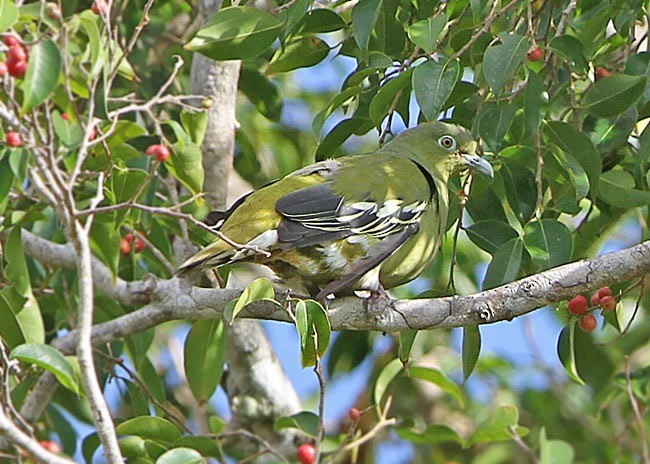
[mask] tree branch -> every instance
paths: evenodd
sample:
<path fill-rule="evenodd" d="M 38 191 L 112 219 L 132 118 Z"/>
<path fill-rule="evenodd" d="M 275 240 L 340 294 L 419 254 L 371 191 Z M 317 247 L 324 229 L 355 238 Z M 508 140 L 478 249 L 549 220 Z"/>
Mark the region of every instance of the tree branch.
<path fill-rule="evenodd" d="M 395 300 L 391 305 L 369 306 L 366 300 L 353 297 L 340 298 L 331 303 L 328 313 L 333 330 L 363 330 L 396 331 L 412 329 L 454 328 L 472 324 L 489 323 L 512 319 L 549 304 L 567 300 L 578 294 L 592 291 L 604 285 L 615 285 L 650 273 L 650 240 L 634 247 L 557 267 L 477 294 L 430 299 Z M 172 320 L 192 320 L 221 317 L 226 304 L 242 292 L 235 289 L 213 289 L 197 287 L 182 279 L 156 280 L 154 276 L 141 281 L 127 282 L 120 279 L 112 281 L 108 270 L 99 260 L 93 260 L 93 275 L 96 287 L 126 305 L 137 305 L 149 301 L 144 307 L 109 321 L 94 325 L 92 333 L 93 344 L 99 345 L 140 332 Z M 51 266 L 74 268 L 75 256 L 71 246 L 51 243 L 23 230 L 23 245 L 26 253 Z M 27 420 L 32 421 L 38 418 L 58 383 L 48 374 L 44 374 L 20 412 Z M 260 301 L 250 304 L 240 313 L 240 317 L 291 322 L 289 315 L 272 303 Z M 51 344 L 66 354 L 72 354 L 78 339 L 78 331 L 72 331 L 55 339 Z"/>

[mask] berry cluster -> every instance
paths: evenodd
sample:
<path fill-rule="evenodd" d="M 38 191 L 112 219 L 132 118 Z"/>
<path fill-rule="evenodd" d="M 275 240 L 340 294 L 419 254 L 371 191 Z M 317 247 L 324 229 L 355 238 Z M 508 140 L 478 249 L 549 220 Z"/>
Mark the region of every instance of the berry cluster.
<path fill-rule="evenodd" d="M 586 332 L 591 332 L 596 328 L 597 322 L 595 317 L 592 312 L 596 308 L 600 307 L 605 311 L 612 311 L 616 308 L 617 302 L 610 288 L 606 286 L 601 288 L 591 296 L 590 301 L 591 305 L 590 307 L 585 296 L 581 295 L 577 295 L 568 302 L 568 308 L 570 313 L 579 317 L 578 324 L 581 329 Z"/>
<path fill-rule="evenodd" d="M 6 35 L 1 38 L 3 42 L 9 49 L 5 52 L 6 58 L 6 62 L 0 60 L 0 76 L 7 74 L 15 78 L 21 78 L 26 74 L 28 59 L 28 51 L 18 38 L 12 35 Z"/>
<path fill-rule="evenodd" d="M 136 236 L 132 233 L 127 233 L 122 239 L 120 243 L 120 251 L 122 255 L 127 255 L 131 253 L 132 248 L 135 253 L 140 253 L 145 247 L 145 243 L 140 237 Z M 135 244 L 133 245 L 134 240 Z"/>

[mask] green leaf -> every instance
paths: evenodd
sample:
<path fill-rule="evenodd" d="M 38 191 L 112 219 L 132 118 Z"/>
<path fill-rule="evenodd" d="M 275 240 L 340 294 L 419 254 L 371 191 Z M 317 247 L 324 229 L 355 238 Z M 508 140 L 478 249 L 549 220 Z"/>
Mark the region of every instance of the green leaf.
<path fill-rule="evenodd" d="M 51 118 L 53 127 L 56 135 L 62 144 L 68 148 L 72 148 L 80 145 L 83 140 L 84 132 L 80 125 L 68 120 L 64 120 L 58 111 L 53 111 Z"/>
<path fill-rule="evenodd" d="M 427 381 L 436 385 L 445 392 L 448 393 L 454 397 L 461 407 L 464 407 L 464 404 L 462 392 L 459 386 L 445 376 L 440 370 L 432 368 L 420 366 L 413 366 L 408 368 L 408 371 L 411 377 Z"/>
<path fill-rule="evenodd" d="M 369 114 L 371 119 L 376 126 L 379 126 L 393 106 L 394 101 L 400 91 L 402 92 L 400 98 L 408 97 L 408 89 L 411 84 L 411 80 L 412 68 L 401 73 L 396 77 L 389 80 L 381 86 L 374 96 L 369 107 Z"/>
<path fill-rule="evenodd" d="M 463 327 L 462 355 L 463 377 L 465 382 L 468 379 L 474 369 L 479 357 L 481 345 L 481 337 L 479 327 L 478 325 L 469 325 Z"/>
<path fill-rule="evenodd" d="M 288 72 L 300 68 L 309 67 L 317 64 L 327 57 L 329 51 L 329 47 L 322 39 L 312 36 L 308 36 L 289 41 L 284 48 L 279 48 L 272 58 L 265 72 L 266 75 Z"/>
<path fill-rule="evenodd" d="M 15 316 L 18 323 L 22 329 L 24 340 L 29 343 L 43 343 L 45 340 L 45 334 L 43 322 L 39 305 L 32 292 L 31 284 L 21 240 L 21 231 L 19 227 L 14 227 L 8 237 L 3 251 L 7 264 L 5 268 L 5 275 L 7 279 L 13 283 L 13 287 L 18 294 L 25 299 L 24 305 L 15 312 Z M 18 298 L 11 297 L 7 294 L 5 295 L 9 298 L 7 307 L 11 307 L 18 302 Z"/>
<path fill-rule="evenodd" d="M 570 35 L 562 35 L 552 39 L 548 45 L 551 50 L 566 58 L 573 67 L 580 71 L 587 71 L 589 64 L 585 57 L 583 44 L 576 38 Z"/>
<path fill-rule="evenodd" d="M 600 117 L 609 117 L 619 115 L 635 104 L 644 92 L 646 84 L 646 76 L 631 76 L 620 74 L 614 74 L 609 77 L 597 81 L 592 88 L 585 96 L 586 110 L 593 115 Z"/>
<path fill-rule="evenodd" d="M 464 448 L 469 448 L 475 444 L 482 443 L 510 440 L 512 436 L 511 428 L 520 429 L 516 432 L 521 435 L 526 433 L 525 429 L 521 430 L 518 426 L 518 409 L 514 406 L 501 406 L 491 413 L 490 417 L 477 426 L 477 427 L 467 441 Z"/>
<path fill-rule="evenodd" d="M 312 130 L 317 137 L 319 137 L 323 126 L 328 117 L 338 108 L 352 100 L 363 92 L 361 86 L 352 86 L 335 95 L 321 111 L 315 115 L 312 125 Z"/>
<path fill-rule="evenodd" d="M 650 192 L 636 189 L 634 179 L 632 175 L 626 171 L 618 169 L 614 169 L 603 173 L 600 179 L 600 185 L 601 197 L 604 201 L 613 206 L 627 209 L 637 207 L 642 207 L 650 204 Z"/>
<path fill-rule="evenodd" d="M 445 103 L 450 96 L 457 82 L 461 75 L 459 62 L 455 59 L 450 59 L 444 62 L 437 62 L 429 60 L 414 69 L 412 83 L 416 99 L 422 112 L 429 121 L 437 120 L 441 111 L 445 108 Z"/>
<path fill-rule="evenodd" d="M 198 146 L 202 144 L 207 130 L 208 120 L 208 116 L 206 111 L 193 111 L 183 110 L 180 114 L 181 123 L 185 131 L 189 136 L 192 142 Z"/>
<path fill-rule="evenodd" d="M 190 448 L 201 453 L 202 456 L 220 458 L 222 455 L 218 441 L 212 438 L 205 436 L 183 436 L 174 443 L 174 448 Z"/>
<path fill-rule="evenodd" d="M 567 374 L 571 380 L 581 385 L 585 384 L 578 372 L 577 368 L 575 352 L 575 331 L 577 323 L 577 319 L 573 319 L 568 326 L 565 326 L 560 333 L 557 343 L 557 350 L 558 356 Z"/>
<path fill-rule="evenodd" d="M 319 145 L 315 154 L 315 159 L 319 161 L 333 156 L 335 151 L 353 134 L 362 135 L 375 126 L 369 118 L 353 117 L 341 120 L 323 139 Z"/>
<path fill-rule="evenodd" d="M 574 450 L 570 444 L 561 440 L 547 440 L 545 427 L 542 427 L 540 431 L 540 464 L 572 464 L 574 461 Z"/>
<path fill-rule="evenodd" d="M 274 425 L 274 430 L 280 430 L 286 428 L 294 428 L 299 430 L 311 437 L 317 437 L 319 420 L 317 415 L 311 412 L 303 411 L 287 417 L 282 417 L 277 420 Z"/>
<path fill-rule="evenodd" d="M 496 153 L 500 151 L 502 147 L 504 139 L 508 133 L 515 117 L 516 113 L 516 109 L 515 105 L 509 104 L 487 104 L 477 116 L 478 133 L 492 151 Z"/>
<path fill-rule="evenodd" d="M 548 142 L 555 144 L 563 151 L 571 155 L 578 161 L 585 172 L 589 181 L 589 186 L 593 196 L 597 195 L 598 190 L 598 184 L 602 169 L 602 163 L 600 154 L 587 135 L 578 131 L 568 124 L 556 121 L 551 121 L 544 125 L 543 133 Z"/>
<path fill-rule="evenodd" d="M 107 265 L 113 277 L 117 276 L 117 272 L 120 256 L 120 249 L 119 247 L 121 239 L 119 228 L 113 220 L 114 216 L 105 215 L 97 218 L 92 225 L 90 236 L 90 243 L 93 253 Z"/>
<path fill-rule="evenodd" d="M 139 416 L 127 420 L 116 426 L 116 433 L 120 435 L 133 435 L 152 440 L 166 447 L 171 446 L 177 439 L 181 437 L 181 432 L 175 425 L 166 419 L 160 417 L 150 416 Z"/>
<path fill-rule="evenodd" d="M 116 167 L 114 167 L 109 178 L 109 184 L 110 192 L 106 195 L 111 197 L 111 201 L 115 204 L 117 204 L 131 200 L 135 200 L 134 196 L 144 181 L 147 177 L 147 172 L 140 169 L 127 169 Z"/>
<path fill-rule="evenodd" d="M 415 330 L 407 330 L 399 332 L 399 339 L 398 356 L 403 365 L 407 365 L 409 361 L 411 349 L 417 335 L 419 331 Z"/>
<path fill-rule="evenodd" d="M 383 0 L 361 0 L 352 8 L 352 20 L 353 36 L 361 51 L 365 62 L 368 56 L 368 46 L 371 34 L 377 20 L 383 4 Z"/>
<path fill-rule="evenodd" d="M 198 52 L 215 60 L 227 60 L 252 58 L 263 54 L 272 44 L 278 36 L 282 23 L 276 18 L 264 11 L 246 6 L 225 8 L 219 11 L 200 29 L 192 40 L 186 45 L 187 49 Z"/>
<path fill-rule="evenodd" d="M 413 23 L 408 29 L 407 32 L 410 40 L 425 51 L 429 55 L 437 49 L 437 40 L 447 22 L 447 17 L 443 12 L 440 15 Z"/>
<path fill-rule="evenodd" d="M 400 359 L 395 358 L 383 367 L 376 380 L 373 391 L 373 403 L 379 408 L 380 408 L 390 384 L 403 370 L 403 365 Z"/>
<path fill-rule="evenodd" d="M 485 278 L 482 285 L 483 290 L 493 288 L 505 283 L 511 282 L 519 275 L 519 271 L 521 266 L 523 250 L 523 241 L 519 236 L 502 244 L 493 255 L 492 260 L 488 266 Z"/>
<path fill-rule="evenodd" d="M 275 296 L 274 290 L 272 284 L 268 278 L 258 278 L 249 284 L 243 291 L 239 298 L 235 300 L 236 302 L 232 308 L 232 311 L 224 311 L 224 318 L 229 324 L 232 323 L 241 310 L 247 305 L 252 302 L 265 299 L 273 299 Z"/>
<path fill-rule="evenodd" d="M 213 415 L 211 415 L 208 420 L 209 424 L 210 431 L 214 434 L 218 434 L 222 432 L 226 425 L 226 422 L 221 418 L 217 416 Z"/>
<path fill-rule="evenodd" d="M 175 448 L 165 452 L 154 462 L 157 464 L 203 464 L 207 461 L 202 457 L 200 453 L 193 449 L 187 448 Z"/>
<path fill-rule="evenodd" d="M 99 75 L 103 68 L 106 50 L 103 47 L 98 22 L 102 20 L 95 14 L 88 10 L 84 10 L 79 16 L 81 24 L 88 38 L 89 62 L 90 76 L 94 77 Z"/>
<path fill-rule="evenodd" d="M 320 303 L 313 300 L 299 300 L 296 305 L 296 325 L 301 342 L 301 358 L 303 367 L 312 366 L 317 362 L 316 353 L 321 360 L 322 359 L 329 344 L 331 333 L 331 328 L 327 313 Z"/>
<path fill-rule="evenodd" d="M 130 140 L 146 135 L 147 133 L 146 129 L 140 125 L 134 122 L 126 120 L 119 120 L 115 126 L 114 130 L 106 141 L 111 148 L 122 144 Z M 108 127 L 104 128 L 108 130 Z"/>
<path fill-rule="evenodd" d="M 4 31 L 13 25 L 17 20 L 19 15 L 19 11 L 15 4 L 12 0 L 0 0 L 0 32 Z"/>
<path fill-rule="evenodd" d="M 464 229 L 469 239 L 483 250 L 491 254 L 495 253 L 501 245 L 508 241 L 517 237 L 518 235 L 517 231 L 506 222 L 490 219 L 487 220 L 479 221 Z"/>
<path fill-rule="evenodd" d="M 346 23 L 340 15 L 334 11 L 326 8 L 315 8 L 302 17 L 301 21 L 296 28 L 296 34 L 314 34 L 331 32 L 346 28 Z"/>
<path fill-rule="evenodd" d="M 133 459 L 138 458 L 148 458 L 147 452 L 145 446 L 145 441 L 139 437 L 129 436 L 119 439 L 119 443 L 120 449 L 123 455 L 130 461 L 127 462 L 131 463 Z"/>
<path fill-rule="evenodd" d="M 11 348 L 21 344 L 25 342 L 25 333 L 20 321 L 17 316 L 27 302 L 27 298 L 21 296 L 14 286 L 8 286 L 0 290 L 0 332 L 5 343 Z"/>
<path fill-rule="evenodd" d="M 398 426 L 395 429 L 397 435 L 401 438 L 417 445 L 433 445 L 438 443 L 453 442 L 461 445 L 465 442 L 460 435 L 448 426 L 440 424 L 430 424 L 423 430 L 419 430 L 412 427 Z"/>
<path fill-rule="evenodd" d="M 173 175 L 190 190 L 193 195 L 197 195 L 202 191 L 204 179 L 204 170 L 202 164 L 202 152 L 199 146 L 193 143 L 185 144 L 179 142 L 172 146 L 173 154 L 166 163 L 166 166 Z"/>
<path fill-rule="evenodd" d="M 61 56 L 57 46 L 52 40 L 46 40 L 35 44 L 30 52 L 27 71 L 25 77 L 24 93 L 23 102 L 21 109 L 21 113 L 25 114 L 35 107 L 46 101 L 58 85 L 62 62 Z"/>
<path fill-rule="evenodd" d="M 587 133 L 590 139 L 597 148 L 600 153 L 604 154 L 608 152 L 627 145 L 628 139 L 634 130 L 638 117 L 637 112 L 635 108 L 631 108 L 617 116 L 612 118 L 598 118 L 591 116 L 587 116 L 583 123 L 583 131 Z"/>
<path fill-rule="evenodd" d="M 14 358 L 26 363 L 36 365 L 55 375 L 58 381 L 65 387 L 77 394 L 80 392 L 79 386 L 73 368 L 66 358 L 56 349 L 48 345 L 36 343 L 29 343 L 18 346 L 11 351 L 10 358 Z"/>
<path fill-rule="evenodd" d="M 485 52 L 483 60 L 483 73 L 488 84 L 496 96 L 500 94 L 506 81 L 513 77 L 527 53 L 528 47 L 528 42 L 525 37 L 515 34 L 503 33 L 499 35 L 500 43 L 491 45 Z"/>
<path fill-rule="evenodd" d="M 184 365 L 186 377 L 191 390 L 199 404 L 203 404 L 210 399 L 216 390 L 221 380 L 225 359 L 227 334 L 226 325 L 222 320 L 212 319 L 207 319 L 194 322 L 185 342 L 184 353 Z"/>
<path fill-rule="evenodd" d="M 524 224 L 528 222 L 534 214 L 537 200 L 537 186 L 535 180 L 535 173 L 525 164 L 518 161 L 504 160 L 500 171 L 504 184 L 506 195 L 508 202 L 520 223 Z"/>
<path fill-rule="evenodd" d="M 248 98 L 260 113 L 267 118 L 273 121 L 279 121 L 282 112 L 283 104 L 283 100 L 276 85 L 264 75 L 257 70 L 249 67 L 243 66 L 240 71 L 239 84 L 239 88 Z"/>
<path fill-rule="evenodd" d="M 541 271 L 558 266 L 567 262 L 571 259 L 573 251 L 573 235 L 569 229 L 562 223 L 553 219 L 544 219 L 530 223 L 525 227 L 524 236 L 524 243 L 531 257 L 537 271 Z"/>

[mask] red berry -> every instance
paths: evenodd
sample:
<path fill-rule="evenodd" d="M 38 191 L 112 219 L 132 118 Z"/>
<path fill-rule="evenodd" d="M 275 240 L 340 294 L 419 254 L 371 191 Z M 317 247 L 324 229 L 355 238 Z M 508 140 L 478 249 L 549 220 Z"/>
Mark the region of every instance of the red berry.
<path fill-rule="evenodd" d="M 19 62 L 12 61 L 8 61 L 7 66 L 8 74 L 13 77 L 21 78 L 25 75 L 27 68 L 27 61 L 17 61 Z"/>
<path fill-rule="evenodd" d="M 22 137 L 19 133 L 14 131 L 9 131 L 11 132 L 7 132 L 5 139 L 7 145 L 11 147 L 18 147 L 22 146 L 23 142 Z"/>
<path fill-rule="evenodd" d="M 55 20 L 61 19 L 61 17 L 62 17 L 60 8 L 58 4 L 53 2 L 50 2 L 46 3 L 46 10 L 47 14 L 50 19 Z"/>
<path fill-rule="evenodd" d="M 582 295 L 578 295 L 571 299 L 568 303 L 568 308 L 571 313 L 575 315 L 580 315 L 584 314 L 587 310 L 587 302 L 586 298 Z"/>
<path fill-rule="evenodd" d="M 312 464 L 315 462 L 316 452 L 314 445 L 307 443 L 300 445 L 297 451 L 296 456 L 298 460 L 301 464 Z"/>
<path fill-rule="evenodd" d="M 352 407 L 351 409 L 350 407 L 348 414 L 351 420 L 356 421 L 358 421 L 361 417 L 362 413 L 361 412 L 358 408 L 354 407 Z"/>
<path fill-rule="evenodd" d="M 61 117 L 63 120 L 70 121 L 70 117 L 69 114 L 68 114 L 64 112 L 64 113 L 61 114 Z"/>
<path fill-rule="evenodd" d="M 592 295 L 590 298 L 591 306 L 599 306 L 600 304 L 600 297 L 597 291 L 596 293 L 592 294 Z"/>
<path fill-rule="evenodd" d="M 61 446 L 57 443 L 53 441 L 46 440 L 42 440 L 40 441 L 39 442 L 40 446 L 49 451 L 53 453 L 57 454 L 62 452 Z"/>
<path fill-rule="evenodd" d="M 22 44 L 21 43 L 21 41 L 16 37 L 12 35 L 4 35 L 2 39 L 3 42 L 6 46 L 11 47 Z"/>
<path fill-rule="evenodd" d="M 608 69 L 602 66 L 595 69 L 595 80 L 603 79 L 604 78 L 608 77 L 613 73 Z"/>
<path fill-rule="evenodd" d="M 145 243 L 140 237 L 136 237 L 135 240 L 135 245 L 134 249 L 135 253 L 140 253 L 145 247 Z"/>
<path fill-rule="evenodd" d="M 120 245 L 120 253 L 123 255 L 127 255 L 130 253 L 131 249 L 131 240 L 128 240 L 126 236 L 121 240 Z"/>
<path fill-rule="evenodd" d="M 541 60 L 543 56 L 543 51 L 540 47 L 536 47 L 529 51 L 527 56 L 530 61 L 536 62 Z"/>
<path fill-rule="evenodd" d="M 95 14 L 99 15 L 102 13 L 107 11 L 109 6 L 107 1 L 105 0 L 95 0 L 92 5 L 91 9 Z"/>
<path fill-rule="evenodd" d="M 590 332 L 594 330 L 597 325 L 597 321 L 593 314 L 589 313 L 584 315 L 580 317 L 578 322 L 579 326 L 582 330 L 586 332 Z"/>
<path fill-rule="evenodd" d="M 0 76 L 2 76 L 6 75 L 8 70 L 6 62 L 2 61 L 0 61 Z"/>
<path fill-rule="evenodd" d="M 22 61 L 26 61 L 28 56 L 26 51 L 22 45 L 18 44 L 10 47 L 9 51 L 6 53 L 7 57 L 7 61 L 11 62 L 12 61 L 18 62 Z"/>
<path fill-rule="evenodd" d="M 93 126 L 89 133 L 88 139 L 89 141 L 93 141 L 96 138 L 97 134 L 97 130 L 95 126 Z"/>
<path fill-rule="evenodd" d="M 603 310 L 606 311 L 612 311 L 616 308 L 617 302 L 615 298 L 613 296 L 609 295 L 604 295 L 600 300 L 600 304 Z"/>
<path fill-rule="evenodd" d="M 604 286 L 599 289 L 597 293 L 598 293 L 599 298 L 601 299 L 606 296 L 612 296 L 612 292 L 610 288 L 608 286 Z"/>
<path fill-rule="evenodd" d="M 158 161 L 163 162 L 167 161 L 171 154 L 169 148 L 164 145 L 160 144 L 155 144 L 148 147 L 145 153 L 150 156 L 153 155 Z"/>

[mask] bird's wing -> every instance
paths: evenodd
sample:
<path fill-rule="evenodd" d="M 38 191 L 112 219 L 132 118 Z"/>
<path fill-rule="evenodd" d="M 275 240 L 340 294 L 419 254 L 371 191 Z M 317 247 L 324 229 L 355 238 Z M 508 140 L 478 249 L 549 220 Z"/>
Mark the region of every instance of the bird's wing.
<path fill-rule="evenodd" d="M 355 235 L 368 236 L 378 239 L 382 239 L 405 230 L 410 224 L 417 224 L 428 203 L 424 200 L 407 203 L 400 199 L 388 199 L 378 202 L 369 197 L 362 201 L 347 202 L 343 196 L 335 193 L 330 182 L 326 182 L 289 193 L 277 201 L 275 206 L 282 219 L 278 227 L 278 239 L 280 247 L 285 249 L 312 245 Z"/>

